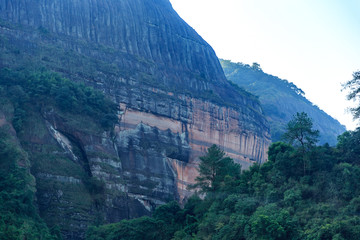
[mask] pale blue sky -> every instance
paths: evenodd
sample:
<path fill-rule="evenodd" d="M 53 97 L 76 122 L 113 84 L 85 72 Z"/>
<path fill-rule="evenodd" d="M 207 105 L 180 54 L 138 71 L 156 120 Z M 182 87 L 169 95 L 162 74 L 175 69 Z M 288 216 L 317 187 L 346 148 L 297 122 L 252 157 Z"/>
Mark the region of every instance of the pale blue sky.
<path fill-rule="evenodd" d="M 326 112 L 337 119 L 349 129 L 354 129 L 356 125 L 352 120 L 352 116 L 345 109 L 352 105 L 345 97 L 345 93 L 341 92 L 341 84 L 352 78 L 352 73 L 360 68 L 360 0 L 205 0 L 170 0 L 174 8 L 182 18 L 200 34 L 214 49 L 218 57 L 244 63 L 258 62 L 264 71 L 292 82 L 305 91 L 307 98 Z"/>

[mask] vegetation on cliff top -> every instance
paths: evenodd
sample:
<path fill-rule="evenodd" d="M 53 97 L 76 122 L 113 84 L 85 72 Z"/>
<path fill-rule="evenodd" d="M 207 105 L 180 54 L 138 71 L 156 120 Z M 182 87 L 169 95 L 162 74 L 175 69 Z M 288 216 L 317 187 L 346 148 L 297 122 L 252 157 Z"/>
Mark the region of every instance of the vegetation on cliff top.
<path fill-rule="evenodd" d="M 231 159 L 224 160 L 223 152 L 216 146 L 209 148 L 207 155 L 201 158 L 200 168 L 207 169 L 201 172 L 196 184 L 201 191 L 206 193 L 206 197 L 202 199 L 195 195 L 189 199 L 183 208 L 173 201 L 156 209 L 152 217 L 145 217 L 138 219 L 128 220 L 113 224 L 90 228 L 87 234 L 87 239 L 94 240 L 107 239 L 173 239 L 305 239 L 360 239 L 360 185 L 359 146 L 355 143 L 360 140 L 360 129 L 353 132 L 347 132 L 340 136 L 336 147 L 314 145 L 316 136 L 312 133 L 310 141 L 306 141 L 306 148 L 299 144 L 295 144 L 294 140 L 299 140 L 296 134 L 300 128 L 309 133 L 314 131 L 307 121 L 302 121 L 303 113 L 294 116 L 287 129 L 288 142 L 274 142 L 269 149 L 269 161 L 261 165 L 256 164 L 238 174 L 221 171 L 234 164 Z M 295 123 L 299 128 L 293 128 Z"/>
<path fill-rule="evenodd" d="M 124 82 L 120 83 L 115 79 L 121 79 L 135 83 L 137 88 L 156 88 L 161 90 L 153 97 L 166 100 L 172 97 L 166 93 L 171 92 L 174 96 L 185 95 L 189 97 L 198 98 L 223 106 L 231 107 L 237 109 L 247 109 L 253 111 L 257 114 L 262 115 L 258 97 L 235 84 L 225 82 L 225 84 L 218 82 L 208 84 L 209 80 L 204 73 L 195 73 L 187 70 L 181 71 L 175 70 L 176 76 L 183 76 L 177 80 L 168 81 L 153 72 L 147 71 L 158 66 L 154 61 L 143 56 L 128 54 L 116 48 L 80 39 L 72 39 L 72 44 L 79 47 L 75 49 L 67 48 L 57 42 L 51 41 L 54 39 L 61 39 L 60 41 L 69 41 L 68 37 L 57 34 L 41 26 L 35 29 L 29 28 L 23 29 L 23 26 L 10 23 L 0 19 L 0 26 L 8 28 L 14 31 L 24 30 L 29 33 L 32 32 L 36 33 L 38 38 L 33 46 L 37 49 L 26 49 L 26 44 L 22 43 L 23 39 L 19 40 L 17 36 L 7 35 L 0 37 L 0 47 L 2 47 L 2 56 L 4 66 L 15 68 L 39 66 L 58 72 L 68 77 L 73 80 L 86 81 L 96 79 L 106 79 L 107 85 L 118 84 L 125 88 L 133 88 L 134 86 Z M 90 55 L 86 52 L 90 49 L 102 57 L 94 57 L 94 52 Z M 195 85 L 183 84 L 186 78 Z M 124 67 L 118 63 L 123 61 L 128 62 Z M 161 69 L 158 73 L 170 70 Z M 248 104 L 246 105 L 242 104 L 245 100 Z M 205 91 L 202 85 L 207 86 Z M 129 79 L 137 79 L 133 82 Z M 76 50 L 83 49 L 82 51 Z"/>
<path fill-rule="evenodd" d="M 216 146 L 209 147 L 207 155 L 201 158 L 199 178 L 194 186 L 207 195 L 202 199 L 196 195 L 190 198 L 182 209 L 176 202 L 171 202 L 156 209 L 152 217 L 144 217 L 101 226 L 90 227 L 87 233 L 87 239 L 93 240 L 108 239 L 355 239 L 360 238 L 360 165 L 360 149 L 358 143 L 360 139 L 360 130 L 346 132 L 338 137 L 338 143 L 336 147 L 314 145 L 318 132 L 312 129 L 312 120 L 304 113 L 298 113 L 287 125 L 285 139 L 289 142 L 274 142 L 269 149 L 269 161 L 262 165 L 255 164 L 248 170 L 240 171 L 240 166 L 234 163 L 231 158 L 225 156 L 223 151 Z M 28 118 L 29 106 L 35 106 L 40 109 L 52 106 L 74 113 L 82 113 L 96 119 L 105 129 L 113 125 L 104 123 L 98 116 L 115 113 L 116 107 L 99 93 L 82 85 L 73 83 L 47 71 L 37 72 L 16 71 L 5 69 L 1 71 L 0 84 L 2 107 L 9 100 L 14 107 L 12 123 L 18 132 L 24 131 L 23 127 Z M 0 201 L 0 236 L 4 239 L 61 239 L 59 227 L 49 229 L 40 217 L 35 202 L 34 180 L 26 166 L 27 156 L 14 139 L 4 127 L 0 130 L 0 151 L 1 165 L 0 184 L 1 188 Z M 353 94 L 357 93 L 357 88 L 353 88 Z"/>
<path fill-rule="evenodd" d="M 51 191 L 54 183 L 50 180 L 35 182 L 34 176 L 39 173 L 44 173 L 44 168 L 48 174 L 59 174 L 63 176 L 67 174 L 72 174 L 71 176 L 82 180 L 86 188 L 81 191 L 77 190 L 74 198 L 81 196 L 81 204 L 90 202 L 99 203 L 98 192 L 102 190 L 102 182 L 88 175 L 82 167 L 58 154 L 59 149 L 50 143 L 35 145 L 28 139 L 44 135 L 45 128 L 44 112 L 55 112 L 71 127 L 81 125 L 77 130 L 82 131 L 90 129 L 94 132 L 104 131 L 112 129 L 117 120 L 116 116 L 117 106 L 107 98 L 102 93 L 84 85 L 72 82 L 46 70 L 2 69 L 0 73 L 0 113 L 2 118 L 0 132 L 0 239 L 62 239 L 60 227 L 55 223 L 49 228 L 45 223 L 43 218 L 39 216 L 39 198 L 36 202 L 35 194 L 43 194 L 45 183 L 47 191 Z M 38 151 L 32 151 L 35 146 Z"/>
<path fill-rule="evenodd" d="M 4 68 L 0 72 L 0 89 L 2 96 L 8 96 L 14 103 L 15 108 L 13 124 L 17 131 L 21 131 L 22 122 L 26 120 L 26 113 L 27 105 L 38 106 L 41 112 L 47 107 L 55 106 L 64 112 L 86 115 L 97 121 L 103 128 L 108 130 L 112 129 L 117 120 L 116 113 L 117 109 L 116 104 L 106 98 L 102 93 L 84 85 L 76 83 L 61 77 L 58 74 L 44 70 L 37 71 L 25 70 L 12 70 Z"/>
<path fill-rule="evenodd" d="M 255 63 L 251 66 L 243 63 L 234 63 L 228 60 L 220 60 L 226 76 L 229 80 L 250 92 L 258 96 L 266 116 L 270 124 L 271 135 L 273 142 L 281 140 L 281 137 L 285 131 L 287 122 L 290 121 L 291 117 L 298 112 L 306 112 L 313 120 L 314 128 L 320 131 L 320 136 L 319 140 L 320 144 L 328 143 L 332 146 L 336 146 L 336 137 L 347 130 L 339 122 L 328 115 L 308 100 L 305 97 L 304 91 L 289 81 L 264 73 L 259 64 Z"/>

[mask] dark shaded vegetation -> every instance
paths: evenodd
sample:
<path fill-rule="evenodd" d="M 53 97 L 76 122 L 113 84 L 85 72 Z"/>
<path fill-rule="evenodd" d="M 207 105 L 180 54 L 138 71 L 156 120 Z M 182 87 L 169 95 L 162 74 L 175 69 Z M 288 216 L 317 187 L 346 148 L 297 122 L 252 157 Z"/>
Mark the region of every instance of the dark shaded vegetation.
<path fill-rule="evenodd" d="M 253 94 L 258 96 L 266 116 L 270 124 L 271 135 L 273 142 L 280 141 L 286 129 L 286 125 L 297 112 L 306 112 L 313 120 L 314 128 L 320 131 L 319 144 L 329 143 L 332 147 L 336 145 L 338 135 L 342 134 L 346 129 L 339 122 L 328 115 L 308 100 L 305 97 L 304 91 L 291 82 L 263 72 L 259 64 L 255 63 L 251 65 L 240 63 L 234 63 L 228 60 L 220 60 L 226 76 L 228 80 L 241 87 Z"/>
<path fill-rule="evenodd" d="M 360 71 L 357 71 L 353 73 L 353 79 L 347 82 L 343 85 L 343 90 L 349 90 L 349 92 L 347 96 L 348 100 L 351 100 L 357 103 L 357 107 L 352 108 L 350 109 L 354 117 L 354 119 L 359 119 L 360 117 Z"/>
<path fill-rule="evenodd" d="M 203 199 L 195 195 L 190 198 L 182 209 L 176 202 L 171 202 L 156 209 L 152 217 L 145 217 L 138 219 L 128 220 L 113 224 L 90 228 L 87 234 L 87 239 L 95 240 L 106 239 L 221 239 L 322 239 L 360 239 L 360 166 L 358 161 L 360 152 L 352 150 L 357 150 L 356 142 L 360 141 L 360 129 L 339 135 L 339 141 L 336 147 L 331 147 L 327 144 L 320 146 L 315 146 L 316 138 L 315 134 L 302 145 L 296 137 L 288 139 L 288 143 L 284 142 L 274 142 L 269 149 L 269 161 L 261 165 L 256 164 L 240 173 L 240 166 L 234 167 L 234 162 L 223 154 L 222 150 L 215 145 L 208 149 L 208 154 L 201 158 L 199 169 L 200 174 L 195 185 L 199 191 L 206 194 Z M 287 135 L 293 137 L 299 128 L 291 128 L 294 124 L 301 127 L 305 131 L 314 131 L 308 123 L 303 121 L 302 114 L 294 115 L 293 121 L 288 124 Z"/>
<path fill-rule="evenodd" d="M 195 180 L 196 182 L 195 184 L 190 186 L 190 189 L 199 189 L 201 193 L 212 193 L 216 192 L 224 186 L 225 182 L 225 176 L 230 179 L 239 177 L 241 167 L 239 164 L 235 164 L 231 158 L 225 156 L 225 153 L 218 146 L 214 145 L 207 149 L 207 155 L 200 157 L 200 163 L 198 167 L 199 176 L 197 176 Z"/>
<path fill-rule="evenodd" d="M 55 113 L 70 125 L 85 125 L 78 130 L 91 128 L 93 132 L 104 131 L 111 131 L 117 120 L 117 106 L 111 101 L 105 98 L 104 94 L 84 85 L 72 82 L 55 73 L 44 70 L 12 69 L 1 69 L 0 74 L 0 109 L 1 117 L 5 117 L 1 123 L 0 136 L 0 239 L 62 239 L 61 234 L 62 229 L 54 222 L 47 226 L 40 216 L 35 194 L 41 192 L 44 183 L 35 182 L 34 176 L 46 166 L 51 166 L 52 171 L 76 172 L 76 176 L 82 179 L 89 195 L 82 199 L 83 203 L 92 200 L 96 207 L 103 204 L 105 187 L 103 182 L 86 174 L 81 168 L 71 161 L 64 161 L 60 155 L 55 159 L 54 155 L 31 151 L 32 146 L 28 139 L 34 130 L 41 135 L 41 131 L 47 131 L 44 121 L 44 116 L 49 113 Z M 80 149 L 74 145 L 74 153 L 80 156 Z M 41 148 L 46 149 L 48 145 L 42 145 Z M 80 195 L 85 192 L 76 192 Z"/>
<path fill-rule="evenodd" d="M 35 240 L 40 239 L 61 239 L 60 230 L 56 226 L 50 229 L 45 224 L 38 214 L 34 199 L 35 201 L 35 180 L 30 174 L 26 166 L 28 163 L 27 155 L 17 144 L 14 137 L 9 134 L 9 128 L 6 126 L 0 128 L 0 239 L 8 240 L 17 239 L 31 239 Z"/>
<path fill-rule="evenodd" d="M 54 106 L 65 112 L 89 116 L 100 124 L 103 128 L 108 130 L 112 129 L 117 120 L 116 114 L 117 106 L 113 102 L 109 100 L 100 92 L 84 85 L 76 83 L 62 77 L 56 73 L 51 72 L 44 70 L 39 71 L 2 69 L 0 72 L 0 88 L 2 95 L 9 97 L 14 104 L 15 109 L 14 114 L 13 125 L 18 132 L 22 131 L 23 122 L 26 120 L 26 111 L 29 105 L 35 106 L 41 111 Z"/>

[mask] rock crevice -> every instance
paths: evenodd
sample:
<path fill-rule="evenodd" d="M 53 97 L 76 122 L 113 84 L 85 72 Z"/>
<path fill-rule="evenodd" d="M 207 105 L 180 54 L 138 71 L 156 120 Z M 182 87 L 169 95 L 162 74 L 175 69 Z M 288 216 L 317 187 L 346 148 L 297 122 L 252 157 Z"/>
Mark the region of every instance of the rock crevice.
<path fill-rule="evenodd" d="M 186 186 L 194 182 L 198 157 L 206 153 L 206 149 L 213 144 L 219 145 L 226 153 L 245 168 L 255 162 L 261 163 L 267 160 L 267 149 L 270 143 L 269 126 L 262 113 L 261 107 L 257 98 L 229 83 L 212 48 L 176 14 L 168 0 L 65 0 L 59 1 L 37 0 L 0 0 L 0 36 L 1 66 L 12 68 L 37 65 L 59 73 L 73 81 L 81 82 L 100 90 L 120 106 L 119 121 L 113 137 L 107 132 L 100 132 L 82 125 L 75 125 L 68 119 L 59 118 L 56 112 L 46 115 L 37 124 L 47 129 L 47 133 L 33 133 L 26 138 L 31 154 L 42 158 L 32 158 L 36 166 L 39 207 L 42 216 L 50 226 L 59 224 L 66 239 L 77 239 L 82 237 L 87 227 L 97 219 L 107 223 L 149 214 L 154 207 L 170 200 L 184 200 L 189 194 Z M 76 182 L 84 175 L 84 170 L 89 173 L 86 181 Z M 55 168 L 52 164 L 60 162 L 63 166 Z M 76 161 L 75 157 L 80 157 L 83 161 Z M 74 183 L 66 185 L 67 180 Z M 74 209 L 70 214 L 68 208 Z"/>

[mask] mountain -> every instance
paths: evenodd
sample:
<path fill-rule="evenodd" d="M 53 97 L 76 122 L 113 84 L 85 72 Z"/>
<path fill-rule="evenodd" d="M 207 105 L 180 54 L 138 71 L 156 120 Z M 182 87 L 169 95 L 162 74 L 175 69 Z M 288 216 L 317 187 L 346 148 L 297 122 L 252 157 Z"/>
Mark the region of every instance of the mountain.
<path fill-rule="evenodd" d="M 226 76 L 229 80 L 248 91 L 258 96 L 271 127 L 271 131 L 272 141 L 279 141 L 285 130 L 287 124 L 297 112 L 306 112 L 313 120 L 314 128 L 320 130 L 320 144 L 328 143 L 334 146 L 337 142 L 337 137 L 347 129 L 337 121 L 306 99 L 305 94 L 302 90 L 292 83 L 274 76 L 264 73 L 256 62 L 253 66 L 241 63 L 234 63 L 228 60 L 220 60 Z"/>
<path fill-rule="evenodd" d="M 0 126 L 7 129 L 18 143 L 17 148 L 26 153 L 29 164 L 17 166 L 25 169 L 34 179 L 33 199 L 40 216 L 51 229 L 58 229 L 65 239 L 82 239 L 88 226 L 147 215 L 157 206 L 171 200 L 184 201 L 190 194 L 186 187 L 193 182 L 197 174 L 197 158 L 205 153 L 206 148 L 216 143 L 231 157 L 245 168 L 256 162 L 261 163 L 267 161 L 267 150 L 270 143 L 270 128 L 257 98 L 227 81 L 220 64 L 212 48 L 190 27 L 179 17 L 167 0 L 65 0 L 59 1 L 37 0 L 0 0 L 0 91 L 1 95 Z"/>

